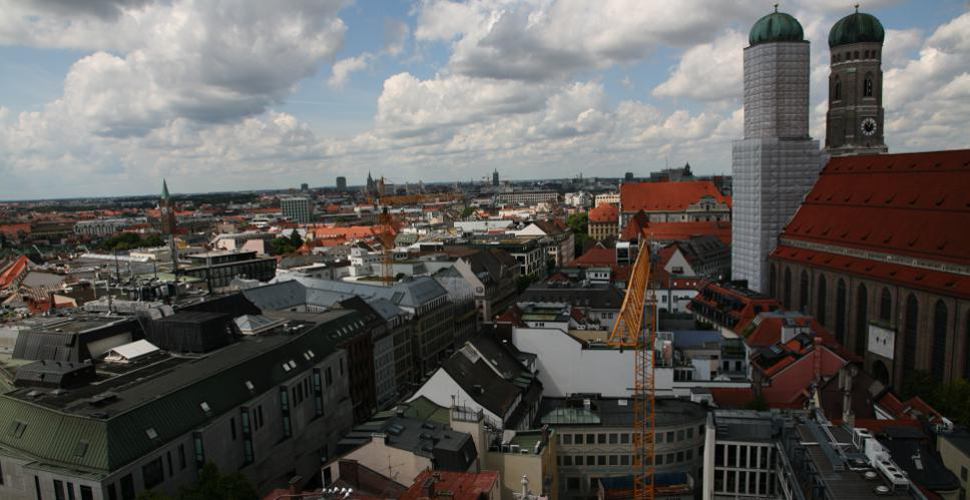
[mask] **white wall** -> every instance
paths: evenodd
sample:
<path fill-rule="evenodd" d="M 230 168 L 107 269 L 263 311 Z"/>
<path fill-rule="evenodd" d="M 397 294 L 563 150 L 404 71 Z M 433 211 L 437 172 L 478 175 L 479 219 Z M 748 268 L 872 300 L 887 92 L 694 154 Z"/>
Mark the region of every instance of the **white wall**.
<path fill-rule="evenodd" d="M 536 367 L 539 373 L 539 378 L 543 385 L 543 395 L 549 397 L 564 397 L 574 393 L 600 393 L 606 396 L 619 397 L 631 395 L 632 379 L 635 359 L 632 350 L 623 351 L 608 349 L 583 349 L 580 343 L 561 330 L 545 328 L 531 328 L 525 329 L 513 328 L 512 342 L 519 350 L 537 355 Z"/>
<path fill-rule="evenodd" d="M 440 406 L 450 408 L 454 405 L 464 406 L 475 411 L 481 410 L 485 414 L 485 419 L 500 428 L 504 427 L 502 418 L 482 406 L 477 402 L 442 368 L 438 368 L 435 372 L 408 401 L 412 401 L 423 396 Z"/>

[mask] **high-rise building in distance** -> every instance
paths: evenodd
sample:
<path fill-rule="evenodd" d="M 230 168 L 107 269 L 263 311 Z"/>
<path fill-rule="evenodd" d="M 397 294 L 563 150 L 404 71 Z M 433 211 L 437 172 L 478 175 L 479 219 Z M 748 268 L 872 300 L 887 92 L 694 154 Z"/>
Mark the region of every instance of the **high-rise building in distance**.
<path fill-rule="evenodd" d="M 338 176 L 336 179 L 336 189 L 341 191 L 346 190 L 347 186 L 347 184 L 346 177 L 342 176 Z"/>
<path fill-rule="evenodd" d="M 305 197 L 294 197 L 290 198 L 285 198 L 281 199 L 281 208 L 283 216 L 297 222 L 304 223 L 310 223 L 312 214 L 312 203 L 310 199 Z"/>

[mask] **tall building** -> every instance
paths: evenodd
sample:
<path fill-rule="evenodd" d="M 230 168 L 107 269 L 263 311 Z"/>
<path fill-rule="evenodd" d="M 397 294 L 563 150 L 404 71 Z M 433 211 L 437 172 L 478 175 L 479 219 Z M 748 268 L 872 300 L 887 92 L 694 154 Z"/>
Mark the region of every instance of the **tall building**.
<path fill-rule="evenodd" d="M 732 249 L 732 277 L 737 280 L 747 280 L 749 287 L 756 291 L 763 291 L 767 285 L 766 256 L 774 249 L 778 235 L 815 181 L 820 165 L 819 143 L 808 135 L 809 113 L 810 45 L 804 38 L 801 25 L 793 16 L 776 10 L 758 20 L 750 30 L 748 47 L 744 49 L 744 138 L 733 144 L 733 169 L 734 181 Z"/>
<path fill-rule="evenodd" d="M 885 34 L 880 21 L 870 14 L 861 13 L 857 11 L 841 19 L 831 29 L 828 42 L 830 47 L 829 108 L 827 113 L 826 142 L 826 152 L 832 156 L 887 153 L 888 149 L 884 142 L 883 124 L 881 52 Z"/>
<path fill-rule="evenodd" d="M 307 192 L 309 191 L 309 187 L 308 183 L 301 183 L 300 190 L 303 192 Z"/>
<path fill-rule="evenodd" d="M 342 176 L 338 176 L 336 179 L 336 189 L 342 191 L 346 190 L 347 186 L 346 177 Z"/>
<path fill-rule="evenodd" d="M 309 198 L 301 197 L 281 198 L 281 208 L 283 216 L 299 223 L 308 223 L 311 221 L 312 209 L 312 203 Z"/>
<path fill-rule="evenodd" d="M 496 168 L 493 172 L 492 177 L 492 186 L 495 187 L 499 186 L 500 181 L 499 178 L 499 174 Z"/>

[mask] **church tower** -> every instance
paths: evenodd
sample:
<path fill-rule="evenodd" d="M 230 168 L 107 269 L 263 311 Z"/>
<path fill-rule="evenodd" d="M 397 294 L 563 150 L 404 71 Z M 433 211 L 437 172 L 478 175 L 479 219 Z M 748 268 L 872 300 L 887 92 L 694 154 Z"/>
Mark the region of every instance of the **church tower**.
<path fill-rule="evenodd" d="M 833 25 L 828 38 L 830 52 L 829 103 L 826 127 L 826 152 L 832 156 L 837 156 L 886 153 L 888 149 L 884 141 L 884 118 L 882 86 L 881 54 L 885 33 L 880 21 L 870 14 L 860 13 L 857 8 L 855 13 L 846 16 Z"/>
<path fill-rule="evenodd" d="M 749 33 L 749 46 L 744 49 L 744 138 L 734 142 L 732 152 L 733 187 L 732 242 L 732 280 L 747 280 L 748 287 L 756 291 L 766 291 L 769 277 L 766 259 L 777 243 L 778 236 L 816 180 L 820 166 L 819 142 L 809 137 L 810 44 L 804 38 L 802 26 L 793 16 L 779 11 L 775 11 L 759 19 Z"/>

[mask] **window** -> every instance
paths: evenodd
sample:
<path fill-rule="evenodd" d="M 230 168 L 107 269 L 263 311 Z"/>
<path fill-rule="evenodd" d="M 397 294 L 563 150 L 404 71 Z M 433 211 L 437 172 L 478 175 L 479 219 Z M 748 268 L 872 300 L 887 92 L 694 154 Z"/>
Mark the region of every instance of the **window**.
<path fill-rule="evenodd" d="M 112 483 L 108 485 L 108 500 L 118 500 L 117 491 L 114 483 Z M 38 497 L 39 499 L 39 494 Z"/>
<path fill-rule="evenodd" d="M 864 355 L 867 349 L 868 315 L 867 306 L 868 308 L 868 295 L 865 285 L 860 284 L 857 290 L 856 313 L 856 334 L 855 350 L 857 354 Z"/>
<path fill-rule="evenodd" d="M 179 443 L 178 448 L 178 455 L 179 469 L 184 470 L 186 466 L 186 459 L 184 445 Z"/>
<path fill-rule="evenodd" d="M 70 482 L 66 482 L 66 488 L 68 499 L 69 500 L 76 500 L 75 492 L 74 488 L 74 484 Z"/>
<path fill-rule="evenodd" d="M 231 417 L 229 422 L 231 434 L 231 440 L 234 441 L 236 440 L 236 428 L 235 424 L 234 417 Z"/>
<path fill-rule="evenodd" d="M 937 300 L 934 310 L 933 333 L 932 362 L 932 376 L 938 381 L 942 382 L 945 372 L 945 367 L 947 363 L 946 349 L 948 314 L 948 310 L 943 300 Z"/>
<path fill-rule="evenodd" d="M 599 444 L 606 444 L 607 442 L 607 436 L 605 433 L 601 433 L 596 437 L 598 437 L 597 442 Z"/>
<path fill-rule="evenodd" d="M 583 444 L 584 438 L 583 440 L 584 436 L 583 434 L 576 434 L 575 437 L 575 444 L 579 445 Z"/>
<path fill-rule="evenodd" d="M 618 455 L 610 455 L 609 458 L 609 464 L 610 466 L 614 466 L 618 465 Z"/>
<path fill-rule="evenodd" d="M 621 433 L 619 437 L 620 437 L 620 443 L 623 444 L 629 444 L 630 442 L 630 434 L 625 433 Z"/>
<path fill-rule="evenodd" d="M 970 380 L 970 312 L 968 312 L 966 316 L 966 321 L 964 337 L 965 337 L 964 342 L 964 379 Z"/>
<path fill-rule="evenodd" d="M 562 465 L 567 466 L 572 466 L 573 458 L 572 456 L 567 455 L 562 457 Z"/>
<path fill-rule="evenodd" d="M 94 499 L 92 487 L 85 485 L 80 485 L 80 500 L 92 500 Z"/>
<path fill-rule="evenodd" d="M 879 315 L 880 319 L 888 325 L 891 321 L 892 309 L 892 299 L 891 294 L 888 288 L 883 288 L 880 299 L 880 304 Z"/>
<path fill-rule="evenodd" d="M 333 381 L 332 372 L 332 368 L 327 366 L 326 371 L 326 386 L 328 387 L 332 386 Z"/>
<path fill-rule="evenodd" d="M 620 441 L 619 440 L 618 434 L 614 433 L 610 433 L 612 434 L 609 434 L 609 444 L 616 444 Z"/>
<path fill-rule="evenodd" d="M 604 455 L 598 455 L 597 458 L 597 464 L 601 466 L 605 466 L 606 464 L 606 456 Z"/>
<path fill-rule="evenodd" d="M 566 480 L 566 491 L 578 491 L 580 488 L 580 478 L 576 477 L 568 477 Z"/>
<path fill-rule="evenodd" d="M 135 492 L 132 474 L 128 474 L 122 478 L 120 482 L 121 496 L 121 500 L 135 500 Z"/>
<path fill-rule="evenodd" d="M 55 498 L 55 500 L 65 500 L 63 482 L 54 478 L 53 483 Z"/>
<path fill-rule="evenodd" d="M 838 76 L 836 76 L 833 88 L 832 97 L 833 95 L 833 100 L 841 100 L 841 92 L 842 88 L 841 86 L 841 82 Z"/>
<path fill-rule="evenodd" d="M 666 433 L 666 442 L 669 443 L 673 443 L 674 441 L 674 435 L 675 435 L 673 431 L 671 431 Z"/>
<path fill-rule="evenodd" d="M 164 481 L 164 471 L 161 456 L 146 464 L 142 468 L 142 473 L 145 489 L 151 489 L 160 484 Z"/>
<path fill-rule="evenodd" d="M 655 465 L 659 466 L 664 464 L 664 457 L 665 456 L 657 454 L 655 458 Z"/>
<path fill-rule="evenodd" d="M 845 281 L 840 279 L 837 285 L 836 314 L 835 335 L 839 344 L 845 345 L 845 328 L 847 305 L 847 293 Z"/>
<path fill-rule="evenodd" d="M 626 466 L 630 465 L 631 461 L 631 455 L 627 455 L 623 454 L 625 455 L 620 455 L 620 465 L 622 466 Z"/>
<path fill-rule="evenodd" d="M 912 293 L 907 297 L 904 328 L 903 366 L 908 371 L 915 370 L 919 311 L 919 306 L 918 301 Z"/>
<path fill-rule="evenodd" d="M 864 78 L 863 93 L 863 97 L 873 97 L 873 79 L 871 74 L 869 74 Z"/>
<path fill-rule="evenodd" d="M 809 289 L 810 289 L 809 282 L 809 276 L 807 271 L 803 270 L 800 276 L 799 305 L 799 310 L 808 313 Z"/>
<path fill-rule="evenodd" d="M 166 459 L 168 470 L 168 475 L 171 476 L 174 474 L 172 458 L 171 451 L 167 451 L 166 454 Z"/>
<path fill-rule="evenodd" d="M 683 430 L 678 430 L 677 433 L 677 441 L 678 443 L 683 441 L 685 438 L 685 431 Z"/>
<path fill-rule="evenodd" d="M 561 437 L 562 443 L 567 445 L 572 444 L 572 435 L 570 434 L 562 434 Z"/>
<path fill-rule="evenodd" d="M 772 263 L 769 268 L 769 294 L 773 297 L 777 297 L 777 283 L 776 285 L 777 277 L 776 265 Z"/>
<path fill-rule="evenodd" d="M 782 302 L 786 308 L 791 308 L 791 295 L 792 281 L 791 272 L 790 268 L 786 267 L 784 273 L 783 294 L 783 298 Z"/>
<path fill-rule="evenodd" d="M 826 313 L 827 287 L 826 280 L 824 275 L 819 275 L 818 281 L 817 300 L 816 304 L 817 314 L 816 314 L 818 321 L 824 325 L 826 322 Z"/>

